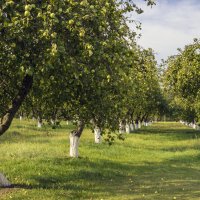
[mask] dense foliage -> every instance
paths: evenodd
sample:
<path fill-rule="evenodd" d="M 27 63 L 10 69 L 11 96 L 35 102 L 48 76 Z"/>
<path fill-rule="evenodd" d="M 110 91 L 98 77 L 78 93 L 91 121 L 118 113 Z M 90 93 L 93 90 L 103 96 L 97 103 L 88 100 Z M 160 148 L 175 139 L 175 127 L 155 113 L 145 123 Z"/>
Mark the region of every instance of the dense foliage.
<path fill-rule="evenodd" d="M 135 11 L 142 14 L 142 10 L 136 6 L 134 2 L 130 1 L 101 0 L 95 1 L 75 1 L 67 0 L 59 1 L 19 0 L 17 2 L 11 0 L 0 2 L 0 62 L 1 66 L 0 99 L 0 116 L 1 120 L 0 131 L 2 135 L 9 127 L 16 112 L 22 110 L 28 115 L 32 114 L 38 117 L 48 119 L 63 118 L 82 122 L 82 124 L 89 124 L 92 120 L 100 127 L 112 130 L 117 130 L 119 119 L 125 119 L 129 117 L 131 111 L 132 118 L 141 118 L 155 113 L 158 107 L 160 98 L 159 87 L 156 76 L 156 63 L 151 50 L 141 50 L 135 43 L 135 32 L 131 32 L 127 24 L 128 18 L 124 16 L 129 12 Z M 153 5 L 155 2 L 148 0 L 146 5 Z"/>
<path fill-rule="evenodd" d="M 200 122 L 199 105 L 200 100 L 199 96 L 200 92 L 200 81 L 199 77 L 200 73 L 200 55 L 199 51 L 200 47 L 200 43 L 199 40 L 195 39 L 193 44 L 186 45 L 183 50 L 179 50 L 179 54 L 175 56 L 170 57 L 167 62 L 168 67 L 165 73 L 165 88 L 168 94 L 168 97 L 174 109 L 178 114 L 180 119 L 185 120 L 189 122 Z"/>

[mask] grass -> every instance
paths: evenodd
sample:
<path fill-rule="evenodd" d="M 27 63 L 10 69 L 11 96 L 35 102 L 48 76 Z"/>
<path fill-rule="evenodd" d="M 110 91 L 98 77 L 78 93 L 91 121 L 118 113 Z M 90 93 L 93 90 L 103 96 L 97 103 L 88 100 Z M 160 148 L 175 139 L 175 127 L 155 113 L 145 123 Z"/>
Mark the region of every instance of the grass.
<path fill-rule="evenodd" d="M 115 145 L 109 146 L 105 143 L 98 145 L 94 143 L 93 135 L 89 129 L 85 130 L 81 139 L 79 150 L 81 157 L 77 159 L 68 158 L 69 146 L 69 133 L 72 128 L 71 125 L 62 124 L 62 127 L 54 130 L 48 127 L 38 130 L 32 121 L 23 121 L 15 120 L 10 130 L 0 138 L 0 172 L 3 172 L 14 185 L 13 188 L 0 189 L 0 199 L 5 200 L 9 199 L 22 200 L 66 200 L 70 199 L 107 200 L 170 200 L 174 199 L 187 200 L 200 200 L 200 134 L 199 132 L 175 122 L 155 123 L 149 127 L 145 127 L 135 133 L 127 135 L 125 141 L 116 141 Z"/>

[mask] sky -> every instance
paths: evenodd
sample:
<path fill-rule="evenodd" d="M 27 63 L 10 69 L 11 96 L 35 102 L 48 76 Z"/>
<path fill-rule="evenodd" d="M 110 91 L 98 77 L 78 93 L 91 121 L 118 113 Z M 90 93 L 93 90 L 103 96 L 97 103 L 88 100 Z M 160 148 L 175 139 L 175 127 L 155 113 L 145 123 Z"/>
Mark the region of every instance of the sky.
<path fill-rule="evenodd" d="M 192 43 L 194 38 L 200 38 L 200 0 L 155 0 L 156 6 L 151 7 L 147 7 L 143 0 L 136 0 L 137 4 L 144 10 L 144 13 L 137 15 L 133 14 L 132 18 L 142 23 L 142 30 L 137 33 L 143 34 L 139 40 L 138 38 L 138 44 L 145 48 L 151 48 L 154 50 L 156 58 L 160 64 L 161 59 L 165 59 L 169 56 L 177 54 L 177 48 L 182 48 L 186 45 Z M 131 25 L 132 29 L 135 26 Z"/>

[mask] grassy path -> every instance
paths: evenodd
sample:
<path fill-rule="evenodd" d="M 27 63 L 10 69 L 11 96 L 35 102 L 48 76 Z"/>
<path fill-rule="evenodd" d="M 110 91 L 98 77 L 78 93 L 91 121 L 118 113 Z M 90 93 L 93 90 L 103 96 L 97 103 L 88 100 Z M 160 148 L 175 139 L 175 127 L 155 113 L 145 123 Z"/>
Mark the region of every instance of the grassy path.
<path fill-rule="evenodd" d="M 154 124 L 149 127 L 145 127 L 136 133 L 127 135 L 125 142 L 117 141 L 114 145 L 110 146 L 104 143 L 99 145 L 94 144 L 92 132 L 86 129 L 80 143 L 80 154 L 82 157 L 78 159 L 71 159 L 68 156 L 69 144 L 68 138 L 71 126 L 63 125 L 60 129 L 52 130 L 49 128 L 38 130 L 32 122 L 19 122 L 17 119 L 9 132 L 0 138 L 0 171 L 6 174 L 9 179 L 16 186 L 11 189 L 0 189 L 0 200 L 12 199 L 19 200 L 66 200 L 70 199 L 121 200 L 170 200 L 174 199 L 187 200 L 200 200 L 200 133 L 178 123 L 158 123 Z"/>

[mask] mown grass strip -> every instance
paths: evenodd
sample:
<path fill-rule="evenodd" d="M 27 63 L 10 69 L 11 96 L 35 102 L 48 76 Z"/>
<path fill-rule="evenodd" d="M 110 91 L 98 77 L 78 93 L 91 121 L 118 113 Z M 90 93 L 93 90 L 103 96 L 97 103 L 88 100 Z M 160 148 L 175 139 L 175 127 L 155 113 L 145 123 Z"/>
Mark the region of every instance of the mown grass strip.
<path fill-rule="evenodd" d="M 69 146 L 68 135 L 73 126 L 64 124 L 58 129 L 52 129 L 48 127 L 38 130 L 32 121 L 25 121 L 21 122 L 16 120 L 9 132 L 0 138 L 0 171 L 7 175 L 10 181 L 14 184 L 14 188 L 8 190 L 0 189 L 0 199 L 48 199 L 52 200 L 59 199 L 111 199 L 115 200 L 138 199 L 138 200 L 145 199 L 150 200 L 155 199 L 162 200 L 175 199 L 198 200 L 200 197 L 200 155 L 199 151 L 200 145 L 200 134 L 196 131 L 175 122 L 156 123 L 149 127 L 144 127 L 140 130 L 132 134 L 127 135 L 125 141 L 116 141 L 115 145 L 109 146 L 105 143 L 99 145 L 95 144 L 92 132 L 89 130 L 85 130 L 81 139 L 80 146 L 80 153 L 81 157 L 78 159 L 72 159 L 68 157 Z"/>

